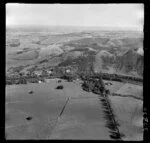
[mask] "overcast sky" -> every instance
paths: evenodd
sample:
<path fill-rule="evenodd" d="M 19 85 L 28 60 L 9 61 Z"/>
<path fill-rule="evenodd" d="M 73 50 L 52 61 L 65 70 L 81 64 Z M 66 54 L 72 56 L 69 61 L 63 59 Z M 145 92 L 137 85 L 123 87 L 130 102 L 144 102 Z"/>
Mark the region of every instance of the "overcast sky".
<path fill-rule="evenodd" d="M 88 26 L 109 27 L 115 27 L 128 29 L 139 30 L 143 30 L 144 12 L 144 5 L 142 4 L 12 4 L 8 3 L 7 5 L 6 3 L 6 25 L 8 26 L 21 25 L 62 25 L 83 26 Z"/>

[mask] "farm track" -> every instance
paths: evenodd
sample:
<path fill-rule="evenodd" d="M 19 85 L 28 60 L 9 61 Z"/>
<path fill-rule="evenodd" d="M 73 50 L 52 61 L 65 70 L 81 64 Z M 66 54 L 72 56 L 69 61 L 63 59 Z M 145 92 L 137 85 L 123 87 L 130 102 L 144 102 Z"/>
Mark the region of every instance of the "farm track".
<path fill-rule="evenodd" d="M 52 131 L 51 132 L 47 138 L 48 139 L 50 139 L 53 132 L 55 128 L 61 117 L 61 116 L 63 113 L 68 103 L 70 98 L 68 97 L 59 115 L 56 121 L 54 126 L 53 127 Z"/>

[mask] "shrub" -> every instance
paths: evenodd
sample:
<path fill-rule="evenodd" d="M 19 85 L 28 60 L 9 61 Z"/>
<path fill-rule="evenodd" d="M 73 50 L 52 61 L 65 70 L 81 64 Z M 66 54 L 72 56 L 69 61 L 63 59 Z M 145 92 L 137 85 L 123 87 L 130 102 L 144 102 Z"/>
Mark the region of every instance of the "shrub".
<path fill-rule="evenodd" d="M 60 85 L 55 88 L 57 89 L 61 89 L 65 88 L 61 85 Z"/>

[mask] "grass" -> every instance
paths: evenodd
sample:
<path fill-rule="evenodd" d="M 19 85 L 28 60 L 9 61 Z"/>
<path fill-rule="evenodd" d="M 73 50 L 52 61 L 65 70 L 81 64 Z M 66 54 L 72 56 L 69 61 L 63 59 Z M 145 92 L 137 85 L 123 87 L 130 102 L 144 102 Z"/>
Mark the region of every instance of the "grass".
<path fill-rule="evenodd" d="M 117 92 L 120 88 L 124 86 L 124 83 L 123 82 L 111 81 L 107 80 L 103 80 L 105 84 L 106 89 L 109 89 L 110 93 L 113 93 Z M 106 85 L 106 83 L 110 83 L 112 85 Z"/>
<path fill-rule="evenodd" d="M 143 87 L 138 85 L 130 84 L 126 83 L 128 84 L 126 84 L 120 88 L 117 92 L 114 93 L 118 94 L 125 95 L 130 95 L 141 98 L 142 96 L 143 98 Z"/>
<path fill-rule="evenodd" d="M 120 125 L 119 128 L 120 132 L 123 132 L 125 136 L 124 135 L 123 140 L 142 140 L 141 135 L 142 137 L 142 122 L 140 123 L 138 122 L 142 120 L 141 119 L 143 115 L 143 106 L 142 108 L 143 101 L 134 99 L 134 98 L 127 97 L 109 96 L 109 100 L 111 101 L 111 106 L 113 110 Z"/>

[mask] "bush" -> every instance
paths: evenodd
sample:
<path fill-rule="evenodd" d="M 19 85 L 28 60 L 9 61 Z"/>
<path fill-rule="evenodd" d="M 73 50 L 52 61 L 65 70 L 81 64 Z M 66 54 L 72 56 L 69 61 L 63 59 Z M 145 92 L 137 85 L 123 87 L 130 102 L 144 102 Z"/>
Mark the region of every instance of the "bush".
<path fill-rule="evenodd" d="M 110 91 L 107 89 L 105 90 L 106 94 L 110 94 Z"/>
<path fill-rule="evenodd" d="M 61 89 L 65 88 L 61 85 L 60 85 L 55 88 L 57 89 Z"/>

